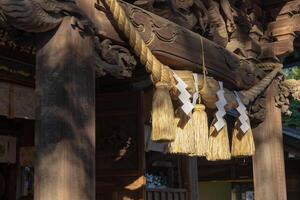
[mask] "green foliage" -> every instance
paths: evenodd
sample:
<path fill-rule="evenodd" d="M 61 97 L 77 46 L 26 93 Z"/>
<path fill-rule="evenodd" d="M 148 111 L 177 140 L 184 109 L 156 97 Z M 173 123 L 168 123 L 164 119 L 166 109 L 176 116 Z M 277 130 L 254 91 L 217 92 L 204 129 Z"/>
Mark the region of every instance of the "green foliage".
<path fill-rule="evenodd" d="M 296 79 L 296 80 L 300 79 L 300 68 L 299 66 L 295 66 L 295 67 L 288 68 L 283 70 L 283 72 L 285 75 L 287 79 Z"/>
<path fill-rule="evenodd" d="M 300 130 L 300 102 L 295 100 L 291 100 L 290 105 L 290 111 L 292 111 L 292 115 L 290 116 L 283 117 L 283 124 L 284 126 L 288 126 L 292 128 L 295 128 Z M 286 77 L 286 79 L 296 79 L 296 80 L 300 79 L 300 67 L 298 66 L 294 66 L 296 67 L 289 68 L 284 70 L 284 73 Z"/>
<path fill-rule="evenodd" d="M 292 111 L 292 115 L 290 116 L 283 117 L 283 125 L 286 126 L 293 128 L 298 129 L 300 130 L 300 102 L 298 101 L 292 100 L 290 106 L 290 110 Z"/>

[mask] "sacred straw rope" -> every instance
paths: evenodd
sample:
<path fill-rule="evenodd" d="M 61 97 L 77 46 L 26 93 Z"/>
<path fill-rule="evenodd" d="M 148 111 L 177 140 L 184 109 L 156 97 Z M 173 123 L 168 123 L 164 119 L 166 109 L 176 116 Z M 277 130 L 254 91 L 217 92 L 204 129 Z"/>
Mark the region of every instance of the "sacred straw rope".
<path fill-rule="evenodd" d="M 154 84 L 160 81 L 163 82 L 170 83 L 172 79 L 172 75 L 171 71 L 168 66 L 163 64 L 153 55 L 151 51 L 147 46 L 136 29 L 126 15 L 126 13 L 117 0 L 106 0 L 107 3 L 119 28 L 125 35 L 129 40 L 129 44 L 134 50 L 137 56 L 139 56 L 141 63 L 146 66 L 147 71 L 151 73 L 151 77 Z"/>
<path fill-rule="evenodd" d="M 273 69 L 273 71 L 272 71 L 257 84 L 250 88 L 250 89 L 238 92 L 241 94 L 242 98 L 241 98 L 244 104 L 247 105 L 255 99 L 259 94 L 265 90 L 265 89 L 271 82 L 276 76 L 281 69 L 282 69 L 283 65 L 279 63 L 261 63 L 256 65 L 258 66 L 256 67 L 263 68 Z"/>
<path fill-rule="evenodd" d="M 152 53 L 145 43 L 136 29 L 126 15 L 126 13 L 117 0 L 106 0 L 107 3 L 113 15 L 114 19 L 117 23 L 119 28 L 125 35 L 129 40 L 129 44 L 134 50 L 137 56 L 139 56 L 141 62 L 151 74 L 151 77 L 154 84 L 160 81 L 165 82 L 169 84 L 174 81 L 172 77 L 172 73 L 169 67 L 161 63 Z M 261 63 L 256 65 L 261 68 L 273 69 L 273 71 L 271 72 L 258 83 L 249 89 L 248 90 L 240 91 L 242 101 L 246 106 L 257 97 L 271 82 L 277 74 L 282 68 L 282 64 L 276 63 Z"/>

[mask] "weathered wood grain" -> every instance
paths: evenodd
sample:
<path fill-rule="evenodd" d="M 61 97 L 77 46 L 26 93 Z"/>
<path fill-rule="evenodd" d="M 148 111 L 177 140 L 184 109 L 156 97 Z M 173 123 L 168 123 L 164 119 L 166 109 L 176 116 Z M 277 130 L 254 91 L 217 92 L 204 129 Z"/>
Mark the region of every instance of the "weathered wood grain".
<path fill-rule="evenodd" d="M 254 135 L 256 150 L 255 154 L 253 157 L 253 172 L 254 180 L 255 200 L 287 200 L 286 191 L 286 186 L 284 160 L 282 137 L 281 110 L 275 106 L 275 105 L 276 85 L 274 82 L 267 90 L 266 105 L 266 114 L 265 121 L 253 130 Z"/>
<path fill-rule="evenodd" d="M 71 20 L 67 17 L 53 35 L 47 34 L 40 39 L 37 55 L 36 82 L 37 104 L 36 133 L 35 143 L 36 147 L 35 180 L 35 199 L 38 200 L 95 200 L 95 86 L 95 79 L 93 62 L 93 40 L 89 37 L 79 32 L 78 30 L 71 27 Z"/>
<path fill-rule="evenodd" d="M 198 175 L 197 158 L 195 157 L 183 157 L 181 161 L 181 167 L 183 183 L 184 188 L 187 188 L 188 192 L 188 200 L 193 200 L 198 199 Z"/>

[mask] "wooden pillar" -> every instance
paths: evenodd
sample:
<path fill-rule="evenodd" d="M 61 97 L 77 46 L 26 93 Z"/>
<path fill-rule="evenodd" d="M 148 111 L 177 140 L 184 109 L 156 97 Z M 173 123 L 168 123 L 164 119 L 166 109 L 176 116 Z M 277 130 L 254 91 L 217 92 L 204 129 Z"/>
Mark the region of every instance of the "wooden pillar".
<path fill-rule="evenodd" d="M 282 130 L 281 113 L 280 109 L 275 106 L 275 101 L 274 97 L 276 94 L 277 85 L 275 81 L 267 90 L 266 105 L 266 117 L 264 122 L 254 129 L 254 136 L 256 148 L 256 152 L 253 158 L 253 172 L 254 180 L 255 200 L 286 200 L 286 184 L 285 173 L 284 158 L 282 138 Z"/>
<path fill-rule="evenodd" d="M 188 191 L 188 200 L 198 200 L 198 175 L 197 158 L 193 157 L 183 157 L 181 161 L 181 165 L 182 179 L 183 187 L 187 189 Z"/>
<path fill-rule="evenodd" d="M 36 136 L 35 140 L 36 150 L 35 177 L 35 200 L 95 200 L 95 83 L 93 51 L 93 42 L 91 38 L 78 30 L 71 27 L 71 21 L 69 17 L 66 17 L 58 29 L 51 36 L 48 32 L 38 43 L 36 79 L 37 106 L 36 129 Z"/>

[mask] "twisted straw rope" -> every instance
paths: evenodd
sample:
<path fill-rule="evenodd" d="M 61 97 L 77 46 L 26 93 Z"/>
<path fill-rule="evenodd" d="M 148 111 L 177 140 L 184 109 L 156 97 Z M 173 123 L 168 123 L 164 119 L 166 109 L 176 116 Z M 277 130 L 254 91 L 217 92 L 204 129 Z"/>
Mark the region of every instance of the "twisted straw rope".
<path fill-rule="evenodd" d="M 117 0 L 106 0 L 108 6 L 119 28 L 125 35 L 129 40 L 129 44 L 134 50 L 136 54 L 140 58 L 141 64 L 145 65 L 148 72 L 151 73 L 151 78 L 154 84 L 159 82 L 163 82 L 167 84 L 171 87 L 173 80 L 172 72 L 169 67 L 163 64 L 153 55 L 151 51 L 145 43 L 136 29 L 128 18 L 124 10 L 121 6 Z M 277 74 L 282 68 L 282 64 L 276 63 L 261 63 L 256 66 L 265 70 L 273 70 L 257 84 L 247 90 L 238 92 L 241 94 L 241 98 L 244 104 L 247 105 L 257 97 L 271 82 L 275 78 Z M 202 73 L 206 73 L 204 68 Z"/>
<path fill-rule="evenodd" d="M 119 28 L 125 35 L 129 40 L 129 44 L 134 50 L 137 56 L 139 56 L 141 64 L 145 65 L 148 72 L 151 73 L 151 78 L 154 83 L 160 82 L 170 83 L 172 79 L 172 73 L 169 67 L 163 64 L 153 55 L 151 51 L 145 43 L 138 32 L 133 25 L 126 15 L 126 13 L 117 0 L 106 0 L 106 1 L 113 16 L 118 25 Z"/>
<path fill-rule="evenodd" d="M 249 89 L 244 91 L 240 91 L 239 93 L 241 94 L 243 103 L 246 105 L 247 105 L 254 100 L 255 100 L 256 97 L 264 91 L 276 76 L 281 69 L 282 69 L 283 65 L 279 63 L 260 63 L 256 66 L 262 69 L 269 69 L 267 70 L 274 69 L 259 82 Z"/>

